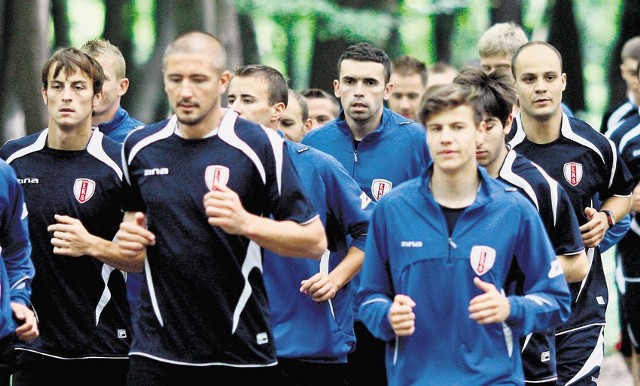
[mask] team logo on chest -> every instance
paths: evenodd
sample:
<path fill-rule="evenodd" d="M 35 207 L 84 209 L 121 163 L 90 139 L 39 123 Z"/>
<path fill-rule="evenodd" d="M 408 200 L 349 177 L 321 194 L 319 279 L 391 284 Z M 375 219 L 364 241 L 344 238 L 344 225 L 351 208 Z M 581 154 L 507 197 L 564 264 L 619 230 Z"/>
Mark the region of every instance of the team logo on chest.
<path fill-rule="evenodd" d="M 74 195 L 78 202 L 83 203 L 87 202 L 94 195 L 96 186 L 95 181 L 89 179 L 83 178 L 79 178 L 75 180 L 73 191 Z"/>
<path fill-rule="evenodd" d="M 389 181 L 385 179 L 375 179 L 372 181 L 371 188 L 372 195 L 376 201 L 380 199 L 383 195 L 389 192 L 392 188 L 393 184 Z"/>
<path fill-rule="evenodd" d="M 563 172 L 564 176 L 568 183 L 572 186 L 577 186 L 580 182 L 582 178 L 583 174 L 583 169 L 582 164 L 574 162 L 569 162 L 564 164 L 563 168 Z"/>
<path fill-rule="evenodd" d="M 481 276 L 488 272 L 493 266 L 495 261 L 496 253 L 495 249 L 485 246 L 480 245 L 472 247 L 470 254 L 470 263 L 472 268 L 477 275 Z"/>
<path fill-rule="evenodd" d="M 226 186 L 229 179 L 229 168 L 219 165 L 211 165 L 206 168 L 205 175 L 205 182 L 208 188 L 212 191 L 214 184 Z"/>

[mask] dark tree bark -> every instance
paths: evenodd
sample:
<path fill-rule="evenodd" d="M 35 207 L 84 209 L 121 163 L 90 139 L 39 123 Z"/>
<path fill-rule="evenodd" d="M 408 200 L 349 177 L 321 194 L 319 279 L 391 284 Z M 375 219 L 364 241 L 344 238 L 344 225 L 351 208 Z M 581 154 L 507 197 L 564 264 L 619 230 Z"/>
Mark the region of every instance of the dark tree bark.
<path fill-rule="evenodd" d="M 57 48 L 67 47 L 71 45 L 69 33 L 70 27 L 68 16 L 68 7 L 67 0 L 51 0 L 51 16 L 53 20 L 54 28 L 54 47 Z"/>
<path fill-rule="evenodd" d="M 258 48 L 255 29 L 252 18 L 248 15 L 240 14 L 238 18 L 240 29 L 240 39 L 242 42 L 242 52 L 243 64 L 256 63 L 260 63 L 260 58 L 258 52 Z"/>
<path fill-rule="evenodd" d="M 562 0 L 555 1 L 550 12 L 551 16 L 550 28 L 548 42 L 557 48 L 562 55 L 563 63 L 563 69 L 567 76 L 567 86 L 563 94 L 563 100 L 574 112 L 585 111 L 585 106 L 583 68 L 583 63 L 581 49 L 581 42 L 573 10 L 573 0 Z"/>
<path fill-rule="evenodd" d="M 127 64 L 133 63 L 133 51 L 134 47 L 133 40 L 133 35 L 134 13 L 133 14 L 134 2 L 131 0 L 105 0 L 105 21 L 103 37 L 119 48 L 123 55 Z"/>
<path fill-rule="evenodd" d="M 0 98 L 0 119 L 3 128 L 2 137 L 3 142 L 15 137 L 36 132 L 43 129 L 46 125 L 46 110 L 41 97 L 41 69 L 49 53 L 48 41 L 50 6 L 49 0 L 35 0 L 30 2 L 14 1 L 5 3 L 3 25 L 4 29 L 2 33 L 3 43 L 2 59 L 3 64 L 0 81 L 0 86 L 3 92 Z M 12 120 L 13 124 L 8 124 Z"/>
<path fill-rule="evenodd" d="M 620 25 L 620 29 L 615 44 L 612 48 L 608 61 L 608 72 L 609 98 L 606 110 L 614 108 L 623 103 L 627 99 L 626 90 L 626 84 L 621 76 L 619 67 L 621 63 L 620 54 L 624 43 L 631 38 L 636 36 L 640 36 L 640 3 L 636 0 L 623 0 L 623 7 Z"/>
<path fill-rule="evenodd" d="M 311 74 L 309 79 L 310 87 L 321 88 L 333 94 L 333 81 L 338 76 L 336 67 L 339 58 L 349 45 L 357 43 L 344 37 L 337 38 L 333 37 L 325 40 L 319 38 L 333 21 L 320 18 L 317 22 L 316 34 L 313 45 L 313 53 L 310 69 Z M 374 10 L 383 11 L 389 13 L 394 13 L 398 3 L 398 0 L 386 0 L 373 2 L 366 0 L 336 0 L 335 2 L 338 6 L 346 8 Z M 386 42 L 380 46 L 384 49 L 388 46 Z"/>
<path fill-rule="evenodd" d="M 455 24 L 456 14 L 454 13 L 446 14 L 448 13 L 439 13 L 434 15 L 433 16 L 433 32 L 435 47 L 436 61 L 442 62 L 451 63 L 452 57 L 451 43 L 455 30 Z"/>
<path fill-rule="evenodd" d="M 522 0 L 492 0 L 490 3 L 490 16 L 491 24 L 506 22 L 513 22 L 521 26 L 522 26 Z"/>

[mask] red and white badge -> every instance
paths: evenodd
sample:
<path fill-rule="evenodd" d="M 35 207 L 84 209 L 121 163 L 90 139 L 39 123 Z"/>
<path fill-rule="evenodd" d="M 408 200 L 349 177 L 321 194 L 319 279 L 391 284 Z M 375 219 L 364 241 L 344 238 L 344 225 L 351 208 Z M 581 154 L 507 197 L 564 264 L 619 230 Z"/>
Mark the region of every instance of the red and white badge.
<path fill-rule="evenodd" d="M 87 202 L 92 197 L 95 192 L 96 183 L 92 180 L 84 178 L 79 178 L 75 180 L 73 189 L 74 195 L 78 202 L 83 203 Z"/>
<path fill-rule="evenodd" d="M 582 164 L 574 162 L 569 162 L 564 164 L 563 169 L 563 173 L 565 178 L 569 184 L 573 186 L 577 186 L 580 182 L 582 178 L 583 174 L 583 169 Z"/>
<path fill-rule="evenodd" d="M 495 249 L 487 246 L 480 245 L 472 247 L 470 255 L 470 263 L 472 268 L 477 275 L 481 276 L 488 272 L 493 266 L 495 262 L 496 254 Z"/>
<path fill-rule="evenodd" d="M 389 181 L 385 179 L 375 179 L 372 181 L 371 188 L 372 195 L 376 201 L 380 199 L 383 195 L 391 191 L 393 184 Z"/>
<path fill-rule="evenodd" d="M 229 178 L 229 168 L 219 165 L 211 165 L 206 168 L 205 175 L 205 182 L 207 186 L 210 190 L 213 190 L 214 183 L 215 184 L 226 186 L 228 182 Z"/>

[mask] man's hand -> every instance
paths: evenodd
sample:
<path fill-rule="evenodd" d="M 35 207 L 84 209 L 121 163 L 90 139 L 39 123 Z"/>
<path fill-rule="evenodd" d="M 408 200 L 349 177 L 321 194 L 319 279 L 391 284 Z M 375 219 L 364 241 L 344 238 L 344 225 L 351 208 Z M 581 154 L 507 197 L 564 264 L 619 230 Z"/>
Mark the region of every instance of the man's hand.
<path fill-rule="evenodd" d="M 59 255 L 72 256 L 76 257 L 86 255 L 90 255 L 90 250 L 94 244 L 96 237 L 90 234 L 78 219 L 69 216 L 56 214 L 54 219 L 58 222 L 47 227 L 48 231 L 53 234 L 51 243 L 54 247 L 53 252 Z"/>
<path fill-rule="evenodd" d="M 470 318 L 477 321 L 480 324 L 500 323 L 506 320 L 510 314 L 510 305 L 508 299 L 499 292 L 493 284 L 482 281 L 479 277 L 475 277 L 473 281 L 477 288 L 485 292 L 471 299 L 469 307 Z"/>
<path fill-rule="evenodd" d="M 244 235 L 246 230 L 246 226 L 250 221 L 251 216 L 244 208 L 237 193 L 226 186 L 216 184 L 211 191 L 206 193 L 203 200 L 206 214 L 210 225 L 222 228 L 226 233 Z"/>
<path fill-rule="evenodd" d="M 12 313 L 14 318 L 18 324 L 18 326 L 15 331 L 17 337 L 21 340 L 27 342 L 36 339 L 39 335 L 37 319 L 33 311 L 28 307 L 20 303 L 15 302 L 11 302 Z"/>
<path fill-rule="evenodd" d="M 335 297 L 339 288 L 336 284 L 331 281 L 329 275 L 322 273 L 317 273 L 308 279 L 301 281 L 300 292 L 311 296 L 315 302 L 320 302 L 332 299 Z"/>
<path fill-rule="evenodd" d="M 415 313 L 412 311 L 416 304 L 409 296 L 399 294 L 394 297 L 394 300 L 390 309 L 388 318 L 394 333 L 398 336 L 411 336 L 415 331 Z"/>
<path fill-rule="evenodd" d="M 609 225 L 607 217 L 605 213 L 599 212 L 595 209 L 590 207 L 585 207 L 585 214 L 588 222 L 580 226 L 581 235 L 583 243 L 586 247 L 593 248 L 599 245 L 599 244 L 603 239 L 607 230 L 609 229 Z"/>
<path fill-rule="evenodd" d="M 143 212 L 136 212 L 133 216 L 132 221 L 127 219 L 120 224 L 120 228 L 116 235 L 118 246 L 122 255 L 128 257 L 135 258 L 145 251 L 147 246 L 155 245 L 155 235 L 146 229 L 146 218 Z"/>

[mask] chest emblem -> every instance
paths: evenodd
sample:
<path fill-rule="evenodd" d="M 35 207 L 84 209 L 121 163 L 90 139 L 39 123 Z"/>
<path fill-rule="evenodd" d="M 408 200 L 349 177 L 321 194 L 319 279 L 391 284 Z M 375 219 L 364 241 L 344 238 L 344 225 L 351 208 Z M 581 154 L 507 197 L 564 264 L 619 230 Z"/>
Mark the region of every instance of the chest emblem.
<path fill-rule="evenodd" d="M 89 179 L 83 178 L 79 178 L 75 180 L 73 189 L 74 195 L 78 202 L 83 203 L 87 202 L 94 195 L 96 186 L 95 181 Z"/>
<path fill-rule="evenodd" d="M 214 184 L 217 184 L 225 186 L 228 182 L 229 178 L 229 168 L 219 165 L 211 165 L 206 168 L 205 173 L 205 182 L 208 188 L 212 191 Z"/>
<path fill-rule="evenodd" d="M 488 272 L 493 266 L 495 261 L 496 253 L 495 249 L 487 246 L 480 246 L 473 246 L 470 253 L 470 263 L 472 268 L 477 275 L 481 276 Z"/>
<path fill-rule="evenodd" d="M 393 183 L 385 179 L 373 179 L 371 186 L 371 192 L 376 201 L 380 199 L 383 195 L 391 191 Z"/>
<path fill-rule="evenodd" d="M 577 186 L 580 182 L 582 178 L 583 174 L 583 169 L 582 164 L 574 162 L 569 162 L 564 164 L 563 169 L 563 174 L 567 182 L 572 186 Z"/>

